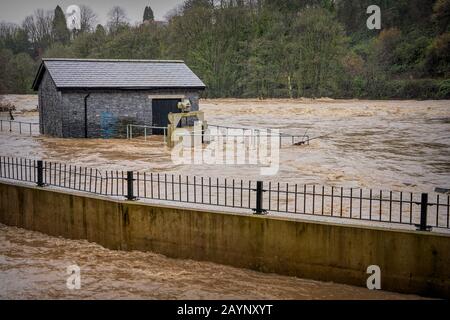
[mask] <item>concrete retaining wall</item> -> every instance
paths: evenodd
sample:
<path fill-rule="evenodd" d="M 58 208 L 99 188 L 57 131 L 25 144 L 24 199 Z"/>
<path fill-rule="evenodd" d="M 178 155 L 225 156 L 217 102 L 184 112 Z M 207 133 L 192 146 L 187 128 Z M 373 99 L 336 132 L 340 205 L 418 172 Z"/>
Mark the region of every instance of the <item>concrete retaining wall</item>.
<path fill-rule="evenodd" d="M 0 182 L 0 222 L 12 226 L 17 226 L 51 235 L 75 239 L 86 239 L 111 249 L 152 251 L 171 257 L 210 261 L 260 271 L 360 286 L 365 286 L 367 277 L 366 270 L 369 265 L 378 265 L 381 269 L 381 285 L 384 290 L 450 298 L 450 236 L 425 232 L 403 231 L 321 223 L 263 216 L 233 214 L 145 204 L 138 202 L 117 201 L 109 199 L 12 184 Z"/>

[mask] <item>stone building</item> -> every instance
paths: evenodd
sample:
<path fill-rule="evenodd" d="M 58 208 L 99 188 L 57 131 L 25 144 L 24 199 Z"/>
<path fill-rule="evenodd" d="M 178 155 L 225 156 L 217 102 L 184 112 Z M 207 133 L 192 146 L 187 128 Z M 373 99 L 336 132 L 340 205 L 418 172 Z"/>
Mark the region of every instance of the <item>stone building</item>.
<path fill-rule="evenodd" d="M 145 60 L 52 59 L 43 59 L 33 84 L 33 90 L 38 91 L 39 105 L 39 118 L 41 134 L 59 137 L 88 138 L 106 138 L 123 137 L 126 133 L 126 124 L 149 125 L 166 127 L 168 121 L 167 116 L 169 112 L 178 112 L 177 103 L 183 99 L 190 99 L 193 111 L 199 109 L 199 93 L 205 89 L 204 83 L 181 61 Z"/>

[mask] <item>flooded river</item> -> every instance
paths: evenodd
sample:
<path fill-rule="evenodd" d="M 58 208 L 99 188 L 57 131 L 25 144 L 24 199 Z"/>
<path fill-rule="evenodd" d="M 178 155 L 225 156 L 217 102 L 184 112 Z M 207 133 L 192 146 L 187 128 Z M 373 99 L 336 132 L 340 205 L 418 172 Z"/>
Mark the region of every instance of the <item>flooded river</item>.
<path fill-rule="evenodd" d="M 261 177 L 257 166 L 176 165 L 171 161 L 170 150 L 164 144 L 161 137 L 151 137 L 149 141 L 61 139 L 0 133 L 0 155 L 64 162 L 106 170 L 130 170 L 189 174 L 216 177 L 236 177 L 254 180 L 259 179 L 283 182 L 421 192 L 432 192 L 435 187 L 450 188 L 450 101 L 337 101 L 325 100 L 270 100 L 266 101 L 238 100 L 207 100 L 200 103 L 210 124 L 264 128 L 279 128 L 282 132 L 320 138 L 312 140 L 310 146 L 284 146 L 280 153 L 280 171 L 273 177 Z M 92 243 L 50 237 L 37 233 L 0 225 L 0 298 L 108 298 L 192 299 L 203 298 L 216 299 L 227 298 L 260 299 L 341 299 L 364 298 L 373 299 L 412 298 L 408 296 L 348 286 L 259 273 L 209 263 L 170 259 L 163 256 L 149 253 L 110 251 Z M 82 289 L 77 291 L 66 290 L 66 267 L 71 264 L 80 265 L 82 274 Z M 37 122 L 37 113 L 31 112 L 16 116 L 16 120 Z M 33 96 L 16 102 L 31 107 L 37 99 Z"/>
<path fill-rule="evenodd" d="M 417 299 L 417 296 L 370 290 L 365 288 L 268 274 L 206 262 L 200 262 L 189 260 L 171 259 L 161 255 L 134 251 L 130 252 L 113 251 L 86 241 L 69 240 L 52 237 L 36 232 L 0 225 L 0 299 L 223 299 Z M 80 290 L 69 290 L 66 286 L 67 275 L 66 268 L 75 264 L 80 267 L 81 285 Z"/>
<path fill-rule="evenodd" d="M 314 139 L 309 146 L 284 145 L 280 151 L 280 168 L 275 176 L 260 176 L 260 167 L 252 165 L 179 165 L 172 163 L 170 150 L 164 144 L 160 136 L 151 138 L 147 141 L 133 140 L 108 140 L 60 139 L 44 137 L 30 137 L 0 133 L 0 146 L 2 155 L 58 161 L 106 170 L 131 170 L 199 175 L 210 177 L 236 177 L 254 180 L 259 179 L 300 184 L 304 183 L 331 186 L 370 188 L 399 191 L 432 192 L 435 187 L 450 188 L 450 101 L 418 101 L 300 100 L 269 100 L 265 101 L 241 100 L 206 100 L 201 102 L 201 109 L 205 111 L 205 118 L 211 124 L 260 128 L 277 128 L 286 133 L 301 135 L 307 134 Z M 37 122 L 37 113 L 28 113 L 24 116 L 16 116 L 18 120 Z"/>

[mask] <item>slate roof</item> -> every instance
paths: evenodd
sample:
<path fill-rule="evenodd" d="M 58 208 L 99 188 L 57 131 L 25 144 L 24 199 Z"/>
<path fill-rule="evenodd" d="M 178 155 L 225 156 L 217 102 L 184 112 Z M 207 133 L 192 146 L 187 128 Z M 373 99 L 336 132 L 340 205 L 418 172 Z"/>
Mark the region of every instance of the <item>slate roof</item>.
<path fill-rule="evenodd" d="M 205 85 L 189 68 L 183 61 L 175 60 L 111 60 L 89 59 L 43 59 L 33 84 L 33 89 L 38 90 L 40 82 L 46 69 L 47 70 L 58 88 L 65 88 L 78 89 L 91 88 L 100 89 L 104 88 L 131 89 L 191 88 L 200 89 L 205 89 Z"/>

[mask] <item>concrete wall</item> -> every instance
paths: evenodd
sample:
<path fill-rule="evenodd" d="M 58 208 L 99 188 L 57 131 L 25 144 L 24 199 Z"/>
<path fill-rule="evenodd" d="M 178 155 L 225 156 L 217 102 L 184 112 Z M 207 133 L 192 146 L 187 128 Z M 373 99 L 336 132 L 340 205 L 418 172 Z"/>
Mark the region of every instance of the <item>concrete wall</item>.
<path fill-rule="evenodd" d="M 21 227 L 71 239 L 86 239 L 111 249 L 151 251 L 173 257 L 209 261 L 260 271 L 360 286 L 365 286 L 367 277 L 366 270 L 369 265 L 379 265 L 381 269 L 381 285 L 384 290 L 450 298 L 450 236 L 426 232 L 403 231 L 311 222 L 262 216 L 232 214 L 144 204 L 137 202 L 115 201 L 110 199 L 52 191 L 48 189 L 20 186 L 0 182 L 0 222 L 8 225 Z"/>
<path fill-rule="evenodd" d="M 39 88 L 39 102 L 41 133 L 64 138 L 83 138 L 85 133 L 84 97 L 90 92 L 90 96 L 87 98 L 88 138 L 113 138 L 126 136 L 126 124 L 131 123 L 141 125 L 152 125 L 152 97 L 162 97 L 168 98 L 172 96 L 187 98 L 191 99 L 193 110 L 199 110 L 199 92 L 190 90 L 93 90 L 89 91 L 79 90 L 66 90 L 58 91 L 47 70 Z"/>

